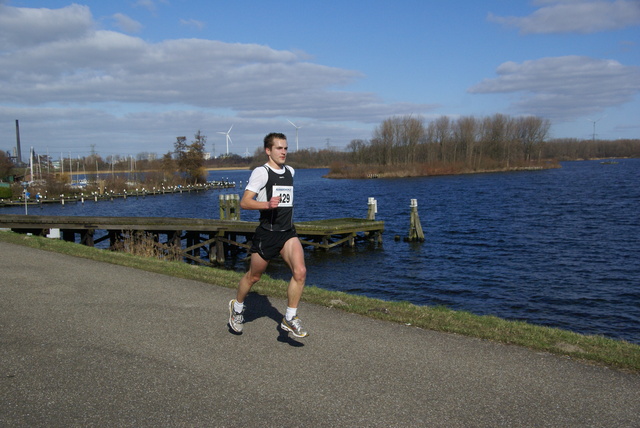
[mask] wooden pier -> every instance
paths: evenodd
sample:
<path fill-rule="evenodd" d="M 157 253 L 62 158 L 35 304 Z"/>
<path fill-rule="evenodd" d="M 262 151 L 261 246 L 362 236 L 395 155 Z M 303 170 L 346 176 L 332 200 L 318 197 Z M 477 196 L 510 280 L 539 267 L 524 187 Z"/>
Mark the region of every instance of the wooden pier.
<path fill-rule="evenodd" d="M 0 215 L 0 228 L 10 229 L 15 232 L 49 237 L 54 231 L 63 240 L 90 246 L 95 246 L 103 242 L 102 247 L 113 249 L 128 236 L 137 233 L 152 236 L 152 241 L 159 251 L 168 253 L 172 252 L 177 253 L 185 259 L 200 264 L 211 266 L 224 263 L 227 256 L 248 250 L 251 244 L 251 240 L 258 223 L 245 221 L 225 219 L 221 220 L 207 219 L 148 217 L 101 217 L 67 216 L 5 215 Z M 364 241 L 378 245 L 382 243 L 383 221 L 352 218 L 339 218 L 326 220 L 299 222 L 294 223 L 303 245 L 318 249 L 328 249 L 340 246 L 355 246 L 357 242 Z"/>
<path fill-rule="evenodd" d="M 119 192 L 108 190 L 89 192 L 85 192 L 78 190 L 65 194 L 61 194 L 56 196 L 50 195 L 43 195 L 36 194 L 25 200 L 23 195 L 17 200 L 5 199 L 0 199 L 0 208 L 7 206 L 29 206 L 29 207 L 53 204 L 78 203 L 106 201 L 111 201 L 118 198 L 142 198 L 154 196 L 167 195 L 179 193 L 195 193 L 212 190 L 219 190 L 233 188 L 237 187 L 235 182 L 219 181 L 214 181 L 205 183 L 193 185 L 152 187 L 151 189 L 141 188 L 126 190 Z"/>

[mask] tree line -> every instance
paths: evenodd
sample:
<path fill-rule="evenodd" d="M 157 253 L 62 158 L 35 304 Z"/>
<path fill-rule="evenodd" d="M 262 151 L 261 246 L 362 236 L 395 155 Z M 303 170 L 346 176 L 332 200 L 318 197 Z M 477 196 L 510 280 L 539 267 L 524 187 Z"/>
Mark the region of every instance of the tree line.
<path fill-rule="evenodd" d="M 554 158 L 563 161 L 593 159 L 620 158 L 640 158 L 640 139 L 600 140 L 556 139 L 550 141 L 544 145 L 543 155 L 550 158 Z"/>
<path fill-rule="evenodd" d="M 565 139 L 561 140 L 549 140 L 550 121 L 535 116 L 513 117 L 501 114 L 484 117 L 465 116 L 454 119 L 444 116 L 425 123 L 423 119 L 411 116 L 390 117 L 374 129 L 371 140 L 353 140 L 347 145 L 348 157 L 331 165 L 330 177 L 401 176 L 411 176 L 464 173 L 502 170 L 558 167 L 558 160 L 571 160 L 616 157 L 640 157 L 640 140 L 618 140 L 614 141 Z"/>
<path fill-rule="evenodd" d="M 393 117 L 382 122 L 373 132 L 372 138 L 368 141 L 360 140 L 352 140 L 347 147 L 350 156 L 348 165 L 334 165 L 332 172 L 335 176 L 368 173 L 403 176 L 404 175 L 425 175 L 431 173 L 459 173 L 536 165 L 544 160 L 542 148 L 549 132 L 550 124 L 548 120 L 535 117 L 511 117 L 500 113 L 489 117 L 480 118 L 465 116 L 455 119 L 443 116 L 425 124 L 423 119 L 411 116 Z"/>

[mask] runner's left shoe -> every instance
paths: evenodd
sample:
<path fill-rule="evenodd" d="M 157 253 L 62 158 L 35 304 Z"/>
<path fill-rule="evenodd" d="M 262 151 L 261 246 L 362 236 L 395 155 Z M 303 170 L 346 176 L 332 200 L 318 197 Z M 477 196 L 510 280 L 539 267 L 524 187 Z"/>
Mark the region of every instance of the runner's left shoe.
<path fill-rule="evenodd" d="M 243 329 L 244 318 L 243 316 L 244 310 L 241 312 L 236 312 L 234 308 L 235 299 L 232 299 L 229 303 L 229 320 L 228 324 L 234 331 L 238 333 L 242 333 Z"/>

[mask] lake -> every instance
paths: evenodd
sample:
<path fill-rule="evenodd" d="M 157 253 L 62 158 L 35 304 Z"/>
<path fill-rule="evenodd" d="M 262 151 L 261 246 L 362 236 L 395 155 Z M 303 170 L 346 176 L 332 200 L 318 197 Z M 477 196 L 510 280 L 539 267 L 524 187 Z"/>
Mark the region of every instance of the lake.
<path fill-rule="evenodd" d="M 307 250 L 308 285 L 389 300 L 404 300 L 420 305 L 441 305 L 454 309 L 565 329 L 585 334 L 599 334 L 640 344 L 640 224 L 638 217 L 640 202 L 640 159 L 623 159 L 614 164 L 604 164 L 598 161 L 562 162 L 562 169 L 399 179 L 333 180 L 322 178 L 327 169 L 297 170 L 295 185 L 296 221 L 346 217 L 366 218 L 368 197 L 374 197 L 379 204 L 376 219 L 385 221 L 384 243 L 380 248 L 362 244 L 355 248 L 336 248 L 328 251 Z M 237 189 L 98 202 L 30 207 L 29 214 L 37 215 L 140 216 L 217 218 L 219 193 L 242 193 L 250 171 L 210 171 L 210 180 L 228 179 L 237 183 Z M 426 239 L 424 243 L 409 243 L 393 238 L 408 236 L 411 199 L 417 199 L 419 212 Z M 274 262 L 267 273 L 276 278 L 289 279 L 288 268 L 281 262 Z M 1 214 L 24 214 L 23 207 L 1 208 Z M 257 212 L 242 211 L 242 220 L 257 220 Z M 228 267 L 241 271 L 246 267 L 242 260 Z"/>

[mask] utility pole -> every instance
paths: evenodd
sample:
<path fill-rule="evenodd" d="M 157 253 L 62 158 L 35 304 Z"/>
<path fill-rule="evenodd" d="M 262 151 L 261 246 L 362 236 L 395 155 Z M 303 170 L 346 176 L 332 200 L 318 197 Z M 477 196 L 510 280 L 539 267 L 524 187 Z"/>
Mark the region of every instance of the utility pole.
<path fill-rule="evenodd" d="M 587 120 L 593 123 L 593 130 L 592 137 L 592 141 L 595 142 L 596 136 L 596 123 L 606 117 L 606 115 L 596 120 L 588 119 Z"/>

